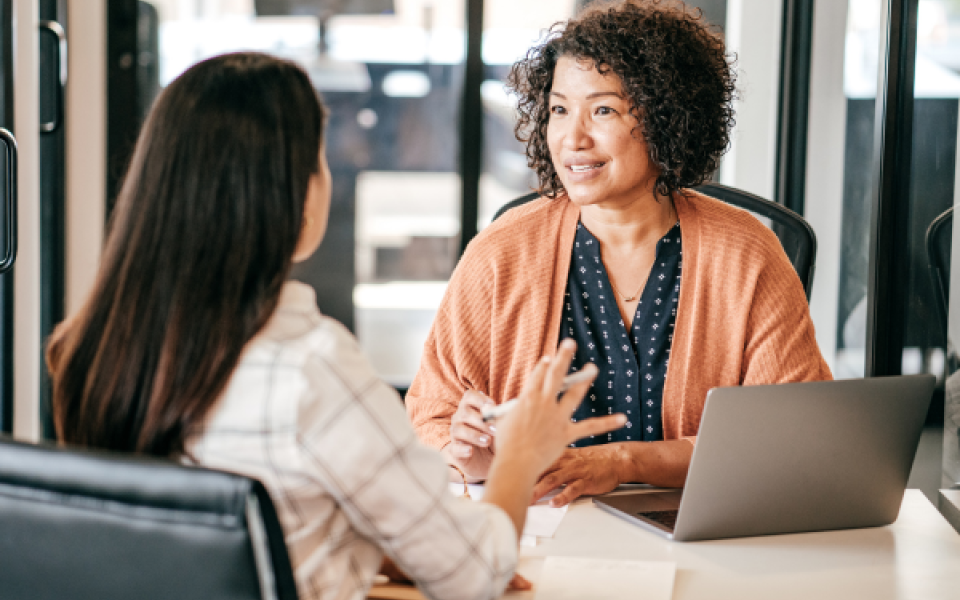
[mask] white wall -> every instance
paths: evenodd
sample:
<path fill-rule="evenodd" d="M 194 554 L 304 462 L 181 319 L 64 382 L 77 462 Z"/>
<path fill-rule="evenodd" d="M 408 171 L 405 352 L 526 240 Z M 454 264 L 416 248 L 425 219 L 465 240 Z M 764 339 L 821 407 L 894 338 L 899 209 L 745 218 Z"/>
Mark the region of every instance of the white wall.
<path fill-rule="evenodd" d="M 66 183 L 66 312 L 69 316 L 77 311 L 86 297 L 94 281 L 103 239 L 106 197 L 106 0 L 68 0 L 69 22 L 69 79 L 66 103 L 66 152 L 67 160 Z"/>
<path fill-rule="evenodd" d="M 42 347 L 40 340 L 39 307 L 40 292 L 39 263 L 40 220 L 39 209 L 39 156 L 38 7 L 37 0 L 14 0 L 14 133 L 18 142 L 18 253 L 14 270 L 14 437 L 27 440 L 36 440 L 39 433 L 38 404 Z"/>
<path fill-rule="evenodd" d="M 724 158 L 720 179 L 722 183 L 740 188 L 769 199 L 774 196 L 779 90 L 780 48 L 782 0 L 729 0 L 727 6 L 726 39 L 727 51 L 737 53 L 738 88 L 741 98 L 735 105 L 737 114 L 731 149 Z"/>
<path fill-rule="evenodd" d="M 846 99 L 844 91 L 844 59 L 847 18 L 847 3 L 835 0 L 817 0 L 815 4 L 807 146 L 807 171 L 805 185 L 805 217 L 814 229 L 818 240 L 818 258 L 810 307 L 816 330 L 818 343 L 825 359 L 834 371 L 836 366 L 836 334 L 838 311 L 845 133 L 846 127 Z"/>

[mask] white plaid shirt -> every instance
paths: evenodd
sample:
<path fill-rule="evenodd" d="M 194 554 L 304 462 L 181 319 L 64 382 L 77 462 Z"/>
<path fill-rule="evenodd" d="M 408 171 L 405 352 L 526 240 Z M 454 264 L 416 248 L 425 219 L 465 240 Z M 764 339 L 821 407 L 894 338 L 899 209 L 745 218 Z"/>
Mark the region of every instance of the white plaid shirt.
<path fill-rule="evenodd" d="M 318 313 L 313 290 L 300 282 L 287 282 L 277 311 L 261 333 L 249 342 L 222 398 L 211 412 L 203 432 L 189 443 L 188 449 L 201 465 L 249 475 L 262 481 L 271 494 L 284 529 L 301 599 L 363 599 L 386 553 L 415 581 L 427 596 L 436 599 L 496 598 L 502 593 L 517 564 L 517 540 L 514 525 L 499 507 L 454 498 L 448 491 L 447 468 L 439 454 L 419 443 L 396 392 L 376 377 L 353 336 L 339 323 Z"/>

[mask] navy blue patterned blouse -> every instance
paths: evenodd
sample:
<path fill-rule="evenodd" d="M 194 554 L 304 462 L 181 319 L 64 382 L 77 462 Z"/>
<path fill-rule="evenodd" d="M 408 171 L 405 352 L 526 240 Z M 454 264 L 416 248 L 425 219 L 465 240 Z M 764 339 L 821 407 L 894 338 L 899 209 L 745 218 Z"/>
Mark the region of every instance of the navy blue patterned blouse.
<path fill-rule="evenodd" d="M 629 418 L 624 428 L 607 434 L 585 438 L 572 445 L 578 447 L 622 441 L 654 441 L 663 439 L 662 420 L 662 395 L 672 342 L 681 280 L 682 259 L 680 226 L 679 221 L 657 244 L 655 261 L 644 288 L 629 333 L 620 315 L 615 296 L 600 254 L 599 241 L 578 222 L 568 281 L 559 339 L 573 338 L 579 345 L 570 370 L 575 371 L 588 362 L 594 362 L 600 370 L 597 377 L 574 416 L 574 421 L 606 414 L 623 413 Z"/>

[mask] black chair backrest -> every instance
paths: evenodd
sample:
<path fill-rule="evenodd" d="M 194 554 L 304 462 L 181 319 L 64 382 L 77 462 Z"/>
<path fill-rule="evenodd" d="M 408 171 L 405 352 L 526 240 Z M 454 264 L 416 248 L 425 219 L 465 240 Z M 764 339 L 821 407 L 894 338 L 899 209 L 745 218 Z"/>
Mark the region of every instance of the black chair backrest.
<path fill-rule="evenodd" d="M 941 320 L 942 329 L 946 330 L 948 323 L 949 276 L 950 270 L 950 254 L 952 239 L 953 208 L 951 207 L 934 219 L 926 230 L 925 243 L 928 261 L 928 266 L 934 288 L 938 313 Z"/>
<path fill-rule="evenodd" d="M 809 300 L 812 289 L 817 248 L 817 241 L 813 229 L 801 216 L 779 204 L 738 189 L 714 183 L 707 183 L 695 188 L 699 192 L 764 217 L 771 221 L 771 228 L 777 236 L 800 279 Z M 502 206 L 495 214 L 493 221 L 511 208 L 527 203 L 539 197 L 537 191 L 518 198 Z"/>
<path fill-rule="evenodd" d="M 492 221 L 496 220 L 508 210 L 527 203 L 540 197 L 539 192 L 533 192 L 519 197 L 501 206 L 494 215 Z"/>
<path fill-rule="evenodd" d="M 269 495 L 258 481 L 238 475 L 179 465 L 172 462 L 107 453 L 80 451 L 31 445 L 0 439 L 0 596 L 6 600 L 150 600 L 155 599 L 202 600 L 296 600 L 297 593 L 283 535 Z"/>

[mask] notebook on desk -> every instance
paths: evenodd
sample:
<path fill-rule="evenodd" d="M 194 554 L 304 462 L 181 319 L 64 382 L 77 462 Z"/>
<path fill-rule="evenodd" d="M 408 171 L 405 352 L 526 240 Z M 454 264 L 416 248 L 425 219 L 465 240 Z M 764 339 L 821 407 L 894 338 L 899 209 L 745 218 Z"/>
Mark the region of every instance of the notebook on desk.
<path fill-rule="evenodd" d="M 709 391 L 684 490 L 643 491 L 605 495 L 593 499 L 599 507 L 676 541 L 688 541 L 889 525 L 896 519 L 930 402 L 936 378 L 929 375 L 906 376 L 763 386 L 719 388 Z"/>

